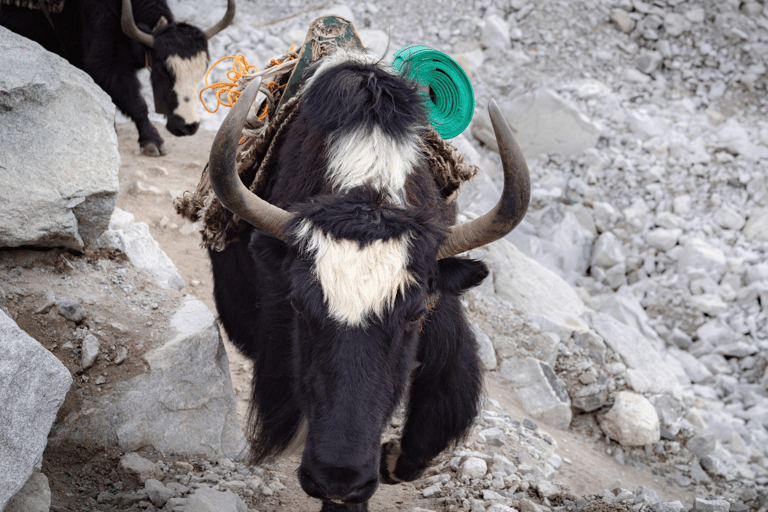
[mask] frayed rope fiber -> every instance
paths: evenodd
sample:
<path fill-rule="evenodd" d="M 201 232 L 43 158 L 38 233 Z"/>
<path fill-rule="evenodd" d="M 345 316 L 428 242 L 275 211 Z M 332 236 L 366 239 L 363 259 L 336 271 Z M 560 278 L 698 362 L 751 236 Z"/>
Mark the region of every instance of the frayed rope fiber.
<path fill-rule="evenodd" d="M 422 86 L 424 90 L 420 91 L 431 123 L 442 138 L 447 139 L 455 137 L 464 131 L 471 121 L 474 111 L 474 93 L 468 77 L 459 64 L 452 58 L 446 54 L 426 46 L 412 45 L 401 49 L 395 52 L 392 65 L 395 70 Z"/>

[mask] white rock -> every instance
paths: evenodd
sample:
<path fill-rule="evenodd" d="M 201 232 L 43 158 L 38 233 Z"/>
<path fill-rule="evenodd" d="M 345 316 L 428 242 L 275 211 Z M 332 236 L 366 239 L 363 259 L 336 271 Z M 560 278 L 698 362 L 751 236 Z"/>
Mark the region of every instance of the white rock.
<path fill-rule="evenodd" d="M 702 23 L 705 19 L 705 12 L 703 8 L 699 7 L 695 7 L 687 11 L 684 15 L 689 22 L 694 23 Z"/>
<path fill-rule="evenodd" d="M 689 275 L 695 273 L 702 273 L 710 276 L 718 282 L 727 270 L 726 259 L 723 252 L 706 241 L 698 238 L 692 238 L 684 243 L 680 252 L 677 263 L 678 272 L 684 275 Z"/>
<path fill-rule="evenodd" d="M 566 156 L 578 153 L 595 145 L 600 133 L 600 127 L 590 121 L 582 111 L 573 103 L 565 99 L 551 89 L 540 88 L 524 93 L 500 104 L 503 114 L 515 130 L 517 141 L 527 159 L 537 155 L 557 152 Z M 495 150 L 497 146 L 487 113 L 483 110 L 481 115 L 476 115 L 473 124 L 473 135 Z"/>
<path fill-rule="evenodd" d="M 627 119 L 628 125 L 632 132 L 639 136 L 642 140 L 646 140 L 655 137 L 667 136 L 670 131 L 669 123 L 664 119 L 658 116 L 651 114 L 647 108 L 638 108 L 628 112 Z"/>
<path fill-rule="evenodd" d="M 596 312 L 585 315 L 588 321 L 609 347 L 617 353 L 627 368 L 627 380 L 631 387 L 639 393 L 667 393 L 673 395 L 680 392 L 679 384 L 665 364 L 658 352 L 647 338 L 643 336 L 640 332 L 608 315 Z"/>
<path fill-rule="evenodd" d="M 611 10 L 610 18 L 621 32 L 628 33 L 632 31 L 635 26 L 635 21 L 631 18 L 627 12 L 622 9 L 616 8 Z"/>
<path fill-rule="evenodd" d="M 496 51 L 504 50 L 510 48 L 511 44 L 509 26 L 506 20 L 494 14 L 485 17 L 485 24 L 481 36 L 483 47 Z"/>
<path fill-rule="evenodd" d="M 696 383 L 703 383 L 714 377 L 711 371 L 695 357 L 686 351 L 671 347 L 668 350 L 673 359 L 677 361 L 681 365 L 691 382 Z"/>
<path fill-rule="evenodd" d="M 592 250 L 592 254 L 590 262 L 591 266 L 596 266 L 604 268 L 608 268 L 613 266 L 626 260 L 626 254 L 621 242 L 611 231 L 605 231 L 596 240 Z"/>
<path fill-rule="evenodd" d="M 531 357 L 521 360 L 511 358 L 501 362 L 500 371 L 502 377 L 511 382 L 515 390 L 515 394 L 522 403 L 527 413 L 535 419 L 543 421 L 556 428 L 565 429 L 569 426 L 572 418 L 570 399 L 565 389 L 549 365 Z"/>
<path fill-rule="evenodd" d="M 725 229 L 741 230 L 746 223 L 745 218 L 733 208 L 729 206 L 722 206 L 716 210 L 713 218 L 716 224 Z"/>
<path fill-rule="evenodd" d="M 660 426 L 658 416 L 654 407 L 646 398 L 639 394 L 626 391 L 621 391 L 616 394 L 614 404 L 606 414 L 598 418 L 601 429 L 609 437 L 625 447 L 650 445 L 660 440 Z"/>
<path fill-rule="evenodd" d="M 89 368 L 94 364 L 100 353 L 100 343 L 97 337 L 89 332 L 83 340 L 81 350 L 81 366 L 82 370 Z"/>
<path fill-rule="evenodd" d="M 134 452 L 130 452 L 120 457 L 119 469 L 124 475 L 138 483 L 145 484 L 149 479 L 159 480 L 163 478 L 162 468 L 158 463 L 154 463 Z"/>
<path fill-rule="evenodd" d="M 677 37 L 690 30 L 691 28 L 691 23 L 686 16 L 676 13 L 667 13 L 664 17 L 664 29 L 671 37 Z"/>
<path fill-rule="evenodd" d="M 673 229 L 657 228 L 646 232 L 643 235 L 644 240 L 652 247 L 661 251 L 668 251 L 677 244 L 682 234 L 682 230 L 675 228 Z"/>
<path fill-rule="evenodd" d="M 113 248 L 119 250 L 125 254 L 134 266 L 149 273 L 159 285 L 165 288 L 178 290 L 184 287 L 184 282 L 174 263 L 162 250 L 157 242 L 152 238 L 148 225 L 142 222 L 131 224 L 126 229 L 110 230 L 105 231 L 94 244 L 97 247 Z"/>
<path fill-rule="evenodd" d="M 203 487 L 198 489 L 189 497 L 185 512 L 248 512 L 248 507 L 239 496 L 229 491 L 220 492 L 208 487 Z"/>
<path fill-rule="evenodd" d="M 750 214 L 749 218 L 743 230 L 743 234 L 748 240 L 760 242 L 768 242 L 768 208 L 762 208 Z"/>
<path fill-rule="evenodd" d="M 169 499 L 175 496 L 174 491 L 168 488 L 161 482 L 155 479 L 147 479 L 145 483 L 145 488 L 148 497 L 153 504 L 158 507 L 163 507 Z"/>
<path fill-rule="evenodd" d="M 724 302 L 722 298 L 717 295 L 709 294 L 704 294 L 697 296 L 693 296 L 689 298 L 689 303 L 691 307 L 708 315 L 708 316 L 715 317 L 727 311 L 729 306 Z"/>
<path fill-rule="evenodd" d="M 657 70 L 663 59 L 663 57 L 659 51 L 643 50 L 634 60 L 635 67 L 640 71 L 646 74 L 650 74 Z"/>
<path fill-rule="evenodd" d="M 572 288 L 559 276 L 524 255 L 505 239 L 469 252 L 470 256 L 484 260 L 489 266 L 494 276 L 493 282 L 497 297 L 507 301 L 529 319 L 540 316 L 559 318 L 563 314 L 579 318 L 586 309 L 583 302 Z"/>
<path fill-rule="evenodd" d="M 502 430 L 496 427 L 485 429 L 478 434 L 484 438 L 487 445 L 492 446 L 503 446 L 506 442 L 506 438 Z"/>
<path fill-rule="evenodd" d="M 497 366 L 497 359 L 492 341 L 488 335 L 474 322 L 470 319 L 469 323 L 472 330 L 478 343 L 478 355 L 483 369 L 488 370 L 494 370 Z"/>
<path fill-rule="evenodd" d="M 472 479 L 482 478 L 487 473 L 487 465 L 484 460 L 476 457 L 468 457 L 460 467 L 459 472 L 460 479 L 466 476 Z"/>
<path fill-rule="evenodd" d="M 689 195 L 681 195 L 675 197 L 673 201 L 673 209 L 675 214 L 683 216 L 691 211 L 692 204 L 693 198 Z"/>

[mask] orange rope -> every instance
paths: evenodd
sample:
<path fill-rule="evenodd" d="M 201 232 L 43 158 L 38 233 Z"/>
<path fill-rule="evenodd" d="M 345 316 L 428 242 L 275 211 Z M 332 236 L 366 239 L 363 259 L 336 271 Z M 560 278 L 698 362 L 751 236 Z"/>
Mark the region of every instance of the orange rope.
<path fill-rule="evenodd" d="M 238 86 L 238 82 L 242 76 L 253 70 L 253 72 L 258 72 L 258 68 L 248 63 L 242 53 L 237 55 L 224 57 L 220 59 L 210 67 L 205 76 L 205 82 L 206 86 L 200 91 L 199 97 L 201 102 L 206 110 L 211 113 L 215 113 L 221 105 L 232 107 L 240 96 L 240 92 L 236 90 Z M 212 84 L 208 84 L 208 78 L 214 67 L 226 59 L 233 59 L 232 68 L 226 75 L 230 82 L 219 82 Z M 216 90 L 217 105 L 212 109 L 208 108 L 203 99 L 203 94 L 207 89 L 212 89 Z M 221 99 L 223 94 L 226 94 L 226 100 Z"/>
<path fill-rule="evenodd" d="M 236 54 L 236 55 L 223 57 L 213 64 L 208 70 L 205 76 L 205 87 L 200 91 L 199 96 L 201 102 L 206 110 L 211 113 L 215 113 L 221 105 L 228 107 L 232 107 L 240 96 L 240 92 L 236 90 L 240 79 L 251 71 L 258 72 L 258 68 L 248 63 L 242 54 Z M 218 82 L 214 84 L 208 84 L 208 78 L 214 67 L 226 59 L 233 59 L 232 69 L 226 73 L 230 82 Z M 203 99 L 203 93 L 210 89 L 215 89 L 217 102 L 216 106 L 212 110 L 208 107 Z M 290 46 L 287 58 L 281 60 L 271 59 L 267 68 L 295 59 L 299 56 L 294 51 L 294 45 Z M 266 85 L 270 92 L 274 93 L 286 85 L 280 86 L 273 81 Z M 263 114 L 259 116 L 260 120 L 266 118 L 266 108 Z M 221 98 L 226 93 L 226 100 Z"/>
<path fill-rule="evenodd" d="M 205 87 L 199 92 L 199 98 L 204 108 L 210 113 L 215 113 L 221 105 L 228 107 L 233 107 L 241 94 L 237 89 L 239 80 L 245 75 L 251 72 L 257 73 L 260 69 L 248 63 L 242 53 L 224 57 L 215 62 L 207 71 L 205 77 Z M 227 59 L 233 59 L 232 68 L 226 75 L 230 82 L 219 82 L 212 84 L 208 83 L 209 76 L 215 66 Z M 267 68 L 298 58 L 298 54 L 294 50 L 295 45 L 291 45 L 286 58 L 281 60 L 271 59 Z M 207 106 L 203 98 L 203 93 L 210 89 L 215 90 L 217 103 L 212 110 Z M 273 94 L 287 84 L 280 86 L 277 82 L 273 81 L 266 84 L 269 92 Z M 259 119 L 264 120 L 268 117 L 269 104 L 265 103 L 262 112 L 257 115 Z M 241 139 L 239 143 L 241 145 L 247 140 L 247 136 L 241 133 Z M 222 98 L 226 93 L 226 99 Z"/>

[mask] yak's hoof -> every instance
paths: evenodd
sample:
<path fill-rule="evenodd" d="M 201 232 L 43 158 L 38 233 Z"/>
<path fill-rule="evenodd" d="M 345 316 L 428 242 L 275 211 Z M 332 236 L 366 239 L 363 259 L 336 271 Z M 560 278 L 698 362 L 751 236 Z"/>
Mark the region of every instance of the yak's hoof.
<path fill-rule="evenodd" d="M 402 451 L 399 441 L 391 441 L 382 444 L 380 462 L 380 481 L 387 484 L 394 484 L 413 481 L 421 477 L 429 465 L 428 463 L 419 463 L 409 459 Z"/>
<path fill-rule="evenodd" d="M 148 143 L 142 146 L 141 147 L 141 153 L 146 156 L 154 156 L 152 157 L 162 156 L 167 154 L 167 149 L 164 143 L 162 141 L 159 146 L 154 143 Z"/>
<path fill-rule="evenodd" d="M 395 441 L 389 441 L 381 445 L 380 476 L 381 482 L 391 485 L 404 482 L 399 478 L 395 475 L 395 471 L 398 459 L 402 452 L 399 443 Z"/>
<path fill-rule="evenodd" d="M 367 512 L 369 511 L 367 502 L 357 504 L 336 502 L 334 501 L 328 501 L 324 500 L 322 505 L 321 512 Z"/>

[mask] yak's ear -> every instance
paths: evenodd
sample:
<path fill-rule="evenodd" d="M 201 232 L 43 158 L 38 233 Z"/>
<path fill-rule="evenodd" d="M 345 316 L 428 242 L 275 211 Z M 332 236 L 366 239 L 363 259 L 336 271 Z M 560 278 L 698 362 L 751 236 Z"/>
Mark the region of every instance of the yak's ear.
<path fill-rule="evenodd" d="M 478 285 L 488 276 L 489 272 L 485 263 L 479 260 L 454 257 L 438 260 L 439 275 L 436 280 L 436 286 L 437 290 L 451 294 L 460 294 L 469 289 Z"/>

